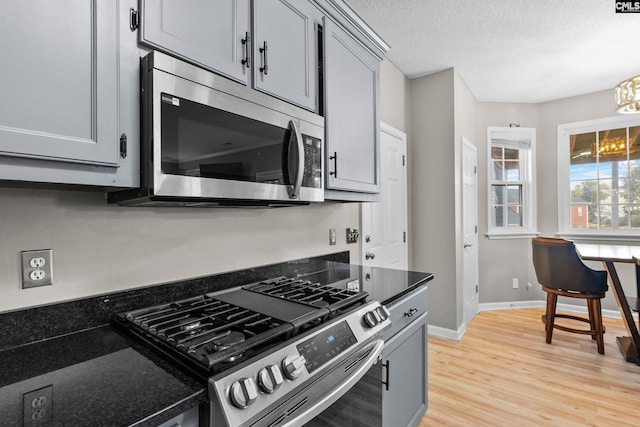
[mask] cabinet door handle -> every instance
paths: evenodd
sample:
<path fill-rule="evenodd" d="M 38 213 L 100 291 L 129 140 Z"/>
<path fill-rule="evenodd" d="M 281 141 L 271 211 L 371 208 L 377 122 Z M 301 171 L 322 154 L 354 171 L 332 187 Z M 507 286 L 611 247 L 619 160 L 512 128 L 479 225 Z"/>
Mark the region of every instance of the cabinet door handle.
<path fill-rule="evenodd" d="M 265 40 L 263 43 L 263 47 L 259 49 L 260 53 L 262 53 L 263 57 L 263 65 L 259 70 L 265 75 L 269 74 L 268 73 L 268 62 L 267 64 L 268 48 L 267 43 Z"/>
<path fill-rule="evenodd" d="M 418 309 L 416 308 L 411 308 L 407 313 L 406 311 L 405 316 L 410 317 L 411 317 L 418 312 Z"/>
<path fill-rule="evenodd" d="M 244 47 L 245 55 L 244 60 L 243 58 L 241 62 L 246 68 L 250 68 L 251 63 L 250 56 L 250 40 L 251 42 L 250 36 L 248 32 L 247 31 L 245 36 L 246 37 L 241 40 Z"/>
<path fill-rule="evenodd" d="M 385 387 L 386 391 L 389 391 L 390 387 L 390 379 L 389 381 L 390 375 L 390 361 L 388 360 L 384 363 L 381 365 L 386 368 L 385 371 L 385 380 L 382 381 L 382 384 L 386 386 Z"/>
<path fill-rule="evenodd" d="M 334 152 L 334 155 L 329 157 L 330 160 L 333 160 L 334 164 L 334 166 L 333 171 L 332 171 L 328 174 L 332 175 L 337 178 L 337 152 Z"/>

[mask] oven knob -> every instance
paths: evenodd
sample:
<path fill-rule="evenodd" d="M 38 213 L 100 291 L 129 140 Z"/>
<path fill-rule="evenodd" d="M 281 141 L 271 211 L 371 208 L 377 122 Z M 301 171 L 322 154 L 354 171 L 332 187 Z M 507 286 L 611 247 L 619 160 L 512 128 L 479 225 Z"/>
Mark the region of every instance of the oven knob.
<path fill-rule="evenodd" d="M 379 322 L 378 318 L 374 312 L 370 311 L 366 313 L 365 314 L 363 319 L 366 325 L 370 327 L 375 327 Z"/>
<path fill-rule="evenodd" d="M 259 387 L 266 393 L 270 394 L 280 387 L 280 386 L 284 381 L 281 371 L 277 365 L 270 365 L 270 366 L 263 368 L 259 371 L 257 376 L 258 382 Z"/>
<path fill-rule="evenodd" d="M 252 378 L 241 378 L 241 379 L 233 383 L 229 391 L 229 396 L 232 404 L 238 408 L 243 409 L 252 404 L 257 399 L 257 391 L 255 383 Z"/>
<path fill-rule="evenodd" d="M 389 316 L 387 311 L 385 307 L 384 306 L 380 306 L 376 308 L 376 312 L 381 319 L 381 321 L 385 321 L 388 317 Z"/>
<path fill-rule="evenodd" d="M 299 377 L 302 373 L 306 362 L 304 356 L 300 356 L 290 355 L 285 358 L 282 362 L 282 366 L 285 376 L 290 380 L 294 380 Z"/>

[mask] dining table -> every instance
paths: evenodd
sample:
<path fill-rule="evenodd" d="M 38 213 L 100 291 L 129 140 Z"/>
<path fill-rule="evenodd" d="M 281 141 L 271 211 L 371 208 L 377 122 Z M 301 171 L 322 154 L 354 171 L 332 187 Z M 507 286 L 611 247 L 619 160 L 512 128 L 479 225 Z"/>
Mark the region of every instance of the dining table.
<path fill-rule="evenodd" d="M 636 279 L 636 296 L 626 296 L 614 263 L 637 263 L 640 258 L 640 246 L 603 244 L 585 244 L 575 244 L 579 256 L 583 260 L 602 262 L 605 268 L 627 331 L 629 335 L 615 338 L 620 350 L 628 362 L 633 362 L 640 365 L 640 338 L 639 327 L 633 317 L 633 311 L 639 312 L 640 308 L 640 282 Z"/>

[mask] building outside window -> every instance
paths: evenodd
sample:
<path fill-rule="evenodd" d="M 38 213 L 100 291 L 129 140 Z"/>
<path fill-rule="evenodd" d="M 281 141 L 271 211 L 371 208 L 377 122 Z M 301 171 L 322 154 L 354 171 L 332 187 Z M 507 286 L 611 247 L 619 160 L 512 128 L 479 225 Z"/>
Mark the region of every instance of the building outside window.
<path fill-rule="evenodd" d="M 489 147 L 488 152 L 488 179 L 489 187 L 488 238 L 506 238 L 529 237 L 537 235 L 536 226 L 535 169 L 535 129 L 531 128 L 507 127 L 488 127 L 487 139 Z"/>
<path fill-rule="evenodd" d="M 559 125 L 558 129 L 559 233 L 571 237 L 630 238 L 640 236 L 640 119 L 632 116 L 617 116 L 609 118 Z"/>

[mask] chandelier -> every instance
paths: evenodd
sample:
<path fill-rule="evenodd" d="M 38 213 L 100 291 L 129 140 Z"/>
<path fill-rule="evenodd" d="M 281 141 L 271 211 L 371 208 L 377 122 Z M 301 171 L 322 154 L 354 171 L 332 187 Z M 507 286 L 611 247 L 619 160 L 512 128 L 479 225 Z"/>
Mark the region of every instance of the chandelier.
<path fill-rule="evenodd" d="M 624 138 L 619 137 L 607 138 L 601 141 L 600 142 L 597 148 L 595 142 L 592 143 L 591 152 L 592 157 L 596 157 L 596 150 L 600 156 L 615 155 L 626 155 L 627 150 L 626 141 Z"/>
<path fill-rule="evenodd" d="M 615 95 L 616 111 L 619 113 L 640 113 L 640 75 L 628 79 L 618 84 L 615 88 Z"/>

